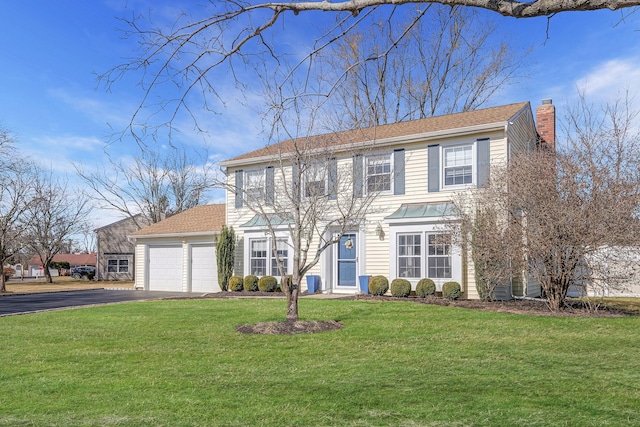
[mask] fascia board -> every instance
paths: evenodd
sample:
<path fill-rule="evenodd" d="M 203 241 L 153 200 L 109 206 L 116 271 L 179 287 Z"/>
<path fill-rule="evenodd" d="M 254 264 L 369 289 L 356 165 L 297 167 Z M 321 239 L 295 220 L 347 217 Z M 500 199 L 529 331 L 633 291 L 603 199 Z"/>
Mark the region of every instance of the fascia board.
<path fill-rule="evenodd" d="M 159 238 L 172 238 L 179 237 L 177 238 L 200 237 L 206 237 L 219 235 L 221 231 L 208 231 L 206 232 L 201 232 L 179 233 L 151 234 L 145 235 L 128 235 L 127 238 L 129 240 L 152 239 Z"/>

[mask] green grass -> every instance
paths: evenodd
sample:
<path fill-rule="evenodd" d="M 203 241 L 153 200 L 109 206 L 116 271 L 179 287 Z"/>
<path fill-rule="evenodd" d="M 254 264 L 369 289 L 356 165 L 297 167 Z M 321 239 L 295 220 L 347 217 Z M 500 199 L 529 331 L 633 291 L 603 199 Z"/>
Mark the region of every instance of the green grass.
<path fill-rule="evenodd" d="M 340 319 L 346 325 L 342 330 L 315 334 L 286 336 L 251 336 L 235 333 L 237 324 L 283 319 L 284 300 L 221 300 L 211 299 L 133 303 L 1 318 L 0 426 L 435 426 L 452 425 L 601 426 L 640 425 L 640 317 L 616 318 L 551 318 L 483 312 L 418 304 L 353 301 L 301 300 L 301 314 L 308 320 Z"/>
<path fill-rule="evenodd" d="M 640 313 L 640 298 L 628 297 L 606 297 L 602 298 L 593 298 L 593 301 L 602 305 L 605 306 L 627 311 L 630 312 Z"/>

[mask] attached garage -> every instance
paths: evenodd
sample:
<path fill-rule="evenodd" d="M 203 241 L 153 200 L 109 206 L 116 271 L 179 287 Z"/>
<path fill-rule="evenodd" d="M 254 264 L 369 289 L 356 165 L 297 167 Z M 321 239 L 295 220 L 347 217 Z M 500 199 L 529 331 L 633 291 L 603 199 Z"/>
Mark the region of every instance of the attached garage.
<path fill-rule="evenodd" d="M 135 289 L 161 291 L 209 293 L 220 291 L 217 278 L 217 268 L 215 242 L 225 221 L 225 205 L 204 205 L 193 208 L 131 234 L 130 238 L 136 241 L 136 257 L 145 261 L 136 263 L 135 280 Z"/>
<path fill-rule="evenodd" d="M 164 246 L 148 245 L 148 278 L 148 289 L 162 291 L 183 291 L 183 270 L 182 245 L 170 245 Z"/>
<path fill-rule="evenodd" d="M 190 279 L 192 292 L 218 292 L 221 290 L 218 284 L 217 275 L 217 268 L 215 246 L 211 244 L 191 245 L 191 262 Z"/>

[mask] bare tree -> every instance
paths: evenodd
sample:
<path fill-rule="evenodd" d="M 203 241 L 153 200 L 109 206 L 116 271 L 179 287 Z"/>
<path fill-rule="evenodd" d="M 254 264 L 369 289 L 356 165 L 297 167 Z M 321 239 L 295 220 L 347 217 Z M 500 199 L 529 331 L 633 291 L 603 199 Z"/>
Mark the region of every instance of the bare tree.
<path fill-rule="evenodd" d="M 53 178 L 51 174 L 42 172 L 34 178 L 34 192 L 32 202 L 24 215 L 24 220 L 27 225 L 24 242 L 41 259 L 47 282 L 52 283 L 52 278 L 49 271 L 49 267 L 55 255 L 60 253 L 74 235 L 81 233 L 85 226 L 89 212 L 88 199 L 81 194 L 74 193 L 73 197 L 68 197 L 67 186 L 66 182 L 58 181 Z"/>
<path fill-rule="evenodd" d="M 170 216 L 198 205 L 205 201 L 206 193 L 213 185 L 211 166 L 207 161 L 206 155 L 188 154 L 186 149 L 170 148 L 163 152 L 147 147 L 140 147 L 140 152 L 131 162 L 119 161 L 112 161 L 107 165 L 92 171 L 85 171 L 81 165 L 74 165 L 78 174 L 90 189 L 88 196 L 96 200 L 102 208 L 115 210 L 126 215 L 136 222 L 136 226 L 141 228 L 149 223 L 156 223 Z M 136 215 L 142 213 L 142 220 Z"/>
<path fill-rule="evenodd" d="M 248 209 L 263 225 L 271 245 L 268 249 L 273 255 L 280 276 L 284 278 L 282 286 L 287 298 L 286 321 L 298 321 L 298 299 L 303 278 L 319 262 L 324 251 L 337 244 L 345 242 L 345 233 L 366 226 L 366 216 L 374 212 L 372 204 L 379 194 L 390 182 L 372 180 L 363 182 L 363 155 L 369 147 L 346 149 L 348 141 L 358 137 L 359 130 L 348 132 L 334 132 L 317 136 L 306 136 L 314 126 L 313 119 L 318 110 L 314 109 L 308 114 L 303 114 L 304 108 L 298 104 L 281 116 L 278 128 L 290 138 L 264 148 L 266 173 L 257 175 L 255 180 L 239 185 L 234 174 L 229 174 L 221 185 L 229 192 L 236 195 L 235 207 Z M 313 117 L 303 126 L 293 118 L 292 109 L 297 117 Z M 252 269 L 251 274 L 266 275 L 271 269 L 270 265 L 257 274 Z M 287 278 L 288 269 L 292 272 L 291 278 Z M 234 164 L 226 162 L 227 170 Z M 298 132 L 305 136 L 297 137 Z"/>
<path fill-rule="evenodd" d="M 15 258 L 20 248 L 18 244 L 27 224 L 24 220 L 24 215 L 30 204 L 32 188 L 32 181 L 34 174 L 34 168 L 29 162 L 17 158 L 12 154 L 14 150 L 12 138 L 8 132 L 0 129 L 0 266 L 4 266 L 6 262 Z M 6 292 L 5 276 L 0 274 L 0 292 Z"/>
<path fill-rule="evenodd" d="M 519 267 L 509 271 L 498 256 L 500 251 L 541 285 L 551 311 L 561 310 L 571 286 L 586 292 L 591 285 L 606 279 L 610 287 L 620 286 L 633 270 L 627 267 L 637 258 L 625 254 L 637 252 L 640 245 L 640 220 L 637 215 L 640 204 L 640 143 L 635 112 L 630 109 L 629 98 L 600 109 L 590 105 L 583 96 L 577 106 L 568 113 L 563 126 L 565 143 L 560 145 L 557 152 L 544 149 L 514 157 L 505 169 L 492 171 L 492 186 L 468 196 L 464 202 L 457 201 L 462 215 L 468 244 L 476 259 L 484 260 L 479 277 L 488 276 L 507 282 L 512 274 L 518 274 Z M 475 206 L 485 207 L 490 206 L 495 210 L 494 233 L 483 233 L 485 216 L 474 216 Z M 492 256 L 484 257 L 485 248 L 490 248 Z"/>
<path fill-rule="evenodd" d="M 316 62 L 322 70 L 318 75 L 330 85 L 334 85 L 334 101 L 330 103 L 337 116 L 346 118 L 347 128 L 378 125 L 473 110 L 485 104 L 499 89 L 503 89 L 518 78 L 524 55 L 518 55 L 511 51 L 504 40 L 500 41 L 496 33 L 497 24 L 472 9 L 459 7 L 431 7 L 386 21 L 374 21 L 364 29 L 357 28 L 319 53 Z M 404 30 L 404 36 L 397 33 Z"/>

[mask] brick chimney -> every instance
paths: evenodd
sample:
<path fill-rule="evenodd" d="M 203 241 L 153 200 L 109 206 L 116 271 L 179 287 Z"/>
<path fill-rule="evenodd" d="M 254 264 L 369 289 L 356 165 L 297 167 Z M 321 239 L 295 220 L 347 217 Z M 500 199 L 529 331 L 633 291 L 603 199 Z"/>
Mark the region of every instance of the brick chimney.
<path fill-rule="evenodd" d="M 536 110 L 536 125 L 540 141 L 539 145 L 555 151 L 555 146 L 556 138 L 555 140 L 556 128 L 555 107 L 552 103 L 552 99 L 543 99 L 541 104 Z"/>

